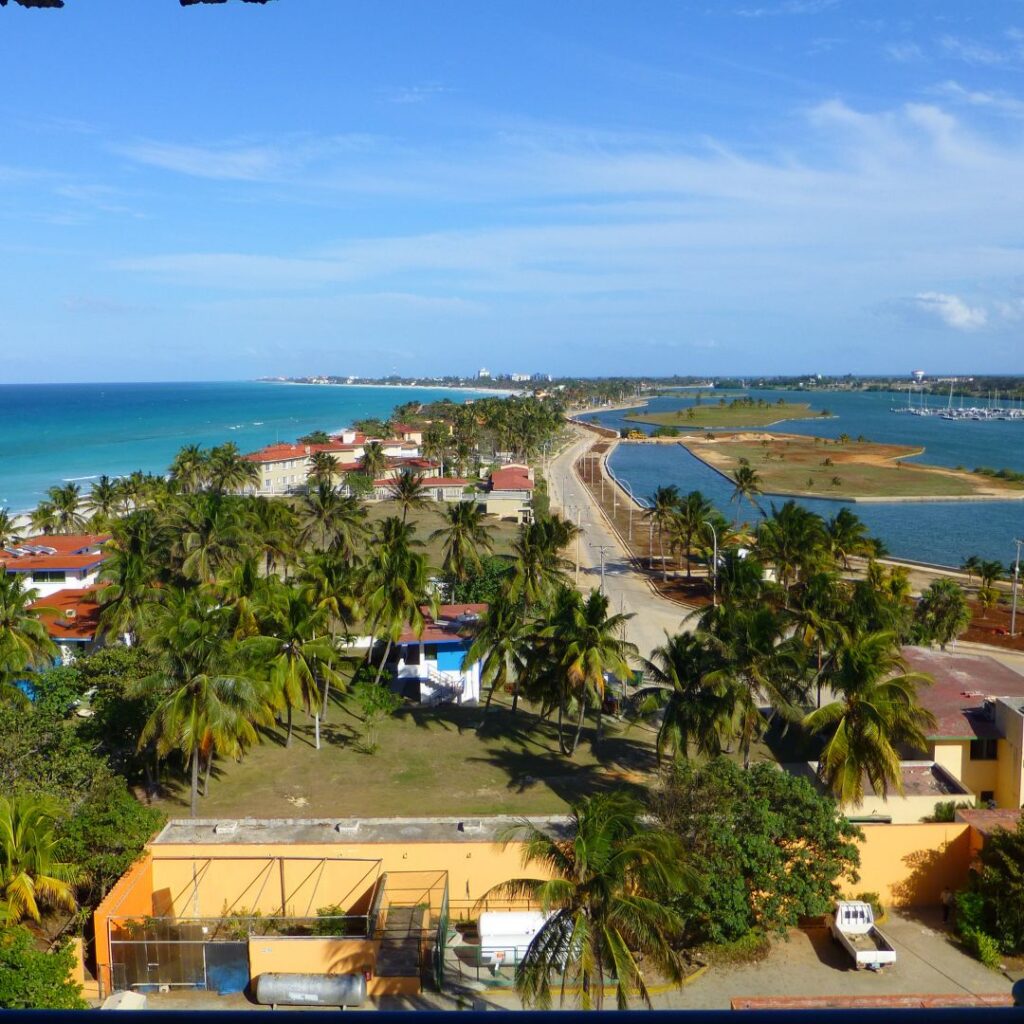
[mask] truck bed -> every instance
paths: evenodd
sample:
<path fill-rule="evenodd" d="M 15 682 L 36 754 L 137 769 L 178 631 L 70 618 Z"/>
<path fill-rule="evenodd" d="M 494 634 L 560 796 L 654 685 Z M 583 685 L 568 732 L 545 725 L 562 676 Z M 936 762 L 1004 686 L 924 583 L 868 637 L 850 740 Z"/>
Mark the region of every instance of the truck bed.
<path fill-rule="evenodd" d="M 857 934 L 843 933 L 846 939 L 854 950 L 860 952 L 885 951 L 891 949 L 875 928 L 869 932 Z"/>

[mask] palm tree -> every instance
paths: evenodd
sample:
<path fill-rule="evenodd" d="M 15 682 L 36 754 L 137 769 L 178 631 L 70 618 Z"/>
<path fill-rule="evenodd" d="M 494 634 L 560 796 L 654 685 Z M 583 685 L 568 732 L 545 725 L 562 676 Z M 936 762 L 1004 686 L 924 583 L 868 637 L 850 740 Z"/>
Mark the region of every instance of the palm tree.
<path fill-rule="evenodd" d="M 665 559 L 664 534 L 671 526 L 677 511 L 680 499 L 678 488 L 674 485 L 659 486 L 650 500 L 649 506 L 644 513 L 645 517 L 651 520 L 658 530 L 661 560 L 663 573 L 663 581 L 667 581 L 667 569 Z"/>
<path fill-rule="evenodd" d="M 94 523 L 98 521 L 99 525 L 104 525 L 116 516 L 118 509 L 118 495 L 115 481 L 106 475 L 101 475 L 92 486 L 87 503 Z"/>
<path fill-rule="evenodd" d="M 271 576 L 280 565 L 286 568 L 295 555 L 295 538 L 298 527 L 297 515 L 286 501 L 257 496 L 249 505 L 254 534 L 263 550 L 265 576 Z"/>
<path fill-rule="evenodd" d="M 209 455 L 208 475 L 210 488 L 214 493 L 221 494 L 239 492 L 257 487 L 259 480 L 259 471 L 257 465 L 244 457 L 232 441 L 212 448 Z"/>
<path fill-rule="evenodd" d="M 211 582 L 234 565 L 246 558 L 253 548 L 253 533 L 246 528 L 239 500 L 215 492 L 179 498 L 169 518 L 169 528 L 173 538 L 172 553 L 183 579 L 201 582 Z"/>
<path fill-rule="evenodd" d="M 746 498 L 757 512 L 763 512 L 756 498 L 762 491 L 760 475 L 749 465 L 742 465 L 732 472 L 732 479 L 734 487 L 730 500 L 737 502 L 737 514 L 736 521 L 738 525 L 739 508 L 742 500 Z"/>
<path fill-rule="evenodd" d="M 307 478 L 311 482 L 315 484 L 325 483 L 330 487 L 334 487 L 334 478 L 338 475 L 340 463 L 338 457 L 328 451 L 316 451 L 310 459 L 310 467 Z"/>
<path fill-rule="evenodd" d="M 0 507 L 0 549 L 8 548 L 20 541 L 21 533 L 20 529 L 16 525 L 16 518 L 10 514 L 9 510 L 4 507 Z"/>
<path fill-rule="evenodd" d="M 870 537 L 864 524 L 849 508 L 844 507 L 824 525 L 828 546 L 833 558 L 842 562 L 844 568 L 849 569 L 849 556 L 870 556 L 874 550 L 874 542 Z"/>
<path fill-rule="evenodd" d="M 74 534 L 85 530 L 86 518 L 82 511 L 83 504 L 79 485 L 72 483 L 67 483 L 62 486 L 51 487 L 48 491 L 48 501 L 53 511 L 53 531 L 62 534 Z"/>
<path fill-rule="evenodd" d="M 0 796 L 0 924 L 15 925 L 27 918 L 39 923 L 42 908 L 52 906 L 72 912 L 77 909 L 73 888 L 80 878 L 80 869 L 59 859 L 55 810 L 48 801 L 30 795 Z"/>
<path fill-rule="evenodd" d="M 858 806 L 863 802 L 865 777 L 875 792 L 886 799 L 890 788 L 903 792 L 898 746 L 905 744 L 919 750 L 927 747 L 923 728 L 934 724 L 933 716 L 919 704 L 917 687 L 933 682 L 925 673 L 908 673 L 893 632 L 883 631 L 847 636 L 837 652 L 829 682 L 838 699 L 808 714 L 802 722 L 811 733 L 825 733 L 828 737 L 819 760 L 819 775 L 843 805 Z"/>
<path fill-rule="evenodd" d="M 323 610 L 329 625 L 332 647 L 336 646 L 339 631 L 349 632 L 350 627 L 361 613 L 361 587 L 362 581 L 351 560 L 339 552 L 330 551 L 309 556 L 303 561 L 297 582 L 314 608 Z M 322 719 L 326 721 L 329 704 L 330 682 L 333 677 L 325 676 L 322 706 Z"/>
<path fill-rule="evenodd" d="M 429 603 L 427 559 L 415 549 L 423 545 L 414 537 L 414 528 L 394 516 L 381 521 L 376 529 L 366 569 L 364 605 L 368 618 L 371 641 L 368 653 L 369 658 L 378 639 L 386 638 L 386 648 L 379 664 L 375 682 L 379 683 L 393 645 L 399 638 L 405 626 L 409 626 L 415 635 L 422 635 L 425 621 L 421 606 Z"/>
<path fill-rule="evenodd" d="M 963 562 L 960 568 L 962 572 L 966 573 L 968 577 L 968 586 L 973 582 L 973 577 L 978 571 L 982 561 L 978 555 L 971 555 Z"/>
<path fill-rule="evenodd" d="M 594 589 L 586 600 L 576 591 L 565 588 L 559 595 L 548 626 L 541 630 L 540 636 L 547 644 L 560 688 L 559 701 L 559 741 L 563 754 L 574 756 L 581 736 L 585 712 L 588 705 L 597 706 L 599 716 L 604 699 L 606 674 L 623 680 L 633 675 L 626 657 L 637 654 L 636 646 L 622 639 L 625 623 L 633 614 L 608 614 L 609 598 Z M 571 746 L 565 742 L 562 727 L 564 715 L 571 702 L 575 702 L 577 709 L 576 731 Z"/>
<path fill-rule="evenodd" d="M 369 441 L 365 444 L 360 463 L 361 471 L 372 481 L 378 479 L 386 470 L 389 462 L 383 444 L 378 441 Z"/>
<path fill-rule="evenodd" d="M 210 455 L 198 445 L 190 444 L 180 449 L 171 464 L 169 471 L 171 480 L 183 494 L 196 493 L 204 488 L 213 467 Z"/>
<path fill-rule="evenodd" d="M 361 538 L 366 534 L 366 508 L 358 497 L 343 495 L 324 481 L 320 481 L 314 490 L 303 496 L 299 501 L 297 509 L 297 542 L 302 549 L 324 551 L 333 550 L 350 559 L 355 559 Z"/>
<path fill-rule="evenodd" d="M 736 606 L 727 602 L 712 611 L 707 628 L 701 633 L 714 665 L 705 677 L 709 684 L 727 686 L 732 700 L 734 726 L 745 767 L 749 766 L 751 747 L 767 723 L 760 709 L 764 703 L 785 720 L 797 719 L 797 709 L 804 697 L 802 683 L 804 668 L 801 643 L 787 634 L 787 622 L 772 609 L 763 605 L 750 607 Z"/>
<path fill-rule="evenodd" d="M 695 540 L 707 531 L 706 524 L 714 511 L 713 507 L 700 491 L 695 490 L 688 493 L 679 503 L 670 521 L 670 525 L 673 547 L 678 545 L 685 555 L 687 580 L 692 578 L 692 561 L 691 556 Z"/>
<path fill-rule="evenodd" d="M 31 531 L 35 534 L 49 534 L 57 532 L 57 512 L 51 500 L 43 499 L 29 515 L 29 523 Z"/>
<path fill-rule="evenodd" d="M 481 506 L 472 501 L 449 503 L 444 512 L 445 525 L 432 533 L 430 540 L 444 540 L 442 570 L 462 583 L 467 579 L 471 569 L 479 569 L 481 565 L 480 551 L 491 552 L 493 545 L 485 521 L 485 514 Z"/>
<path fill-rule="evenodd" d="M 995 582 L 1002 578 L 1006 573 L 1005 567 L 1000 562 L 993 560 L 984 560 L 977 566 L 976 571 L 980 581 L 981 589 L 992 589 Z"/>
<path fill-rule="evenodd" d="M 107 584 L 99 593 L 101 633 L 105 636 L 126 636 L 133 643 L 156 593 L 161 567 L 166 564 L 167 548 L 166 532 L 153 510 L 145 509 L 131 513 L 114 524 L 113 537 L 106 547 L 107 555 L 100 572 L 100 580 Z"/>
<path fill-rule="evenodd" d="M 36 612 L 29 607 L 38 596 L 38 592 L 25 586 L 23 573 L 0 573 L 0 700 L 10 700 L 22 705 L 28 701 L 25 695 L 15 684 L 25 671 L 46 667 L 52 663 L 58 652 Z"/>
<path fill-rule="evenodd" d="M 243 642 L 241 651 L 268 675 L 275 698 L 287 713 L 286 747 L 291 745 L 293 708 L 301 706 L 315 717 L 315 747 L 320 748 L 320 716 L 321 706 L 320 683 L 341 685 L 341 679 L 335 668 L 336 652 L 328 632 L 330 616 L 326 607 L 312 602 L 308 593 L 302 590 L 278 585 L 270 591 L 261 611 L 263 633 Z"/>
<path fill-rule="evenodd" d="M 524 604 L 511 598 L 503 591 L 489 606 L 478 627 L 464 659 L 465 665 L 481 661 L 481 684 L 489 687 L 484 709 L 484 716 L 490 708 L 495 690 L 516 687 L 526 668 L 526 655 L 532 639 L 532 624 L 527 620 Z M 480 728 L 486 719 L 481 716 Z"/>
<path fill-rule="evenodd" d="M 134 686 L 134 695 L 155 697 L 157 703 L 137 742 L 140 750 L 153 742 L 159 756 L 177 750 L 191 770 L 191 816 L 197 813 L 199 768 L 201 762 L 209 766 L 214 755 L 239 757 L 259 739 L 255 726 L 273 722 L 267 693 L 252 676 L 242 670 L 231 639 L 232 610 L 202 589 L 191 588 L 187 591 L 171 590 L 156 608 L 143 640 L 156 658 L 157 671 Z"/>
<path fill-rule="evenodd" d="M 543 517 L 522 525 L 512 546 L 513 574 L 510 586 L 510 595 L 513 599 L 522 600 L 528 609 L 550 597 L 558 588 L 565 585 L 568 579 L 566 572 L 571 563 L 561 556 L 561 552 L 579 530 L 575 525 L 557 517 Z"/>
<path fill-rule="evenodd" d="M 409 510 L 426 508 L 429 503 L 422 473 L 404 469 L 398 476 L 390 481 L 388 488 L 391 499 L 398 502 L 402 510 L 402 523 L 406 522 Z"/>
<path fill-rule="evenodd" d="M 942 649 L 966 630 L 971 622 L 971 611 L 963 591 L 956 581 L 951 579 L 938 579 L 933 581 L 922 594 L 914 616 L 924 628 L 925 636 L 938 641 Z"/>
<path fill-rule="evenodd" d="M 820 517 L 790 500 L 779 508 L 772 504 L 771 515 L 758 525 L 756 533 L 757 548 L 760 559 L 773 565 L 788 606 L 788 594 L 791 584 L 820 563 L 826 550 L 826 536 L 824 524 Z"/>
<path fill-rule="evenodd" d="M 426 458 L 437 460 L 440 466 L 441 476 L 445 476 L 445 463 L 451 447 L 452 441 L 448 426 L 444 421 L 436 420 L 428 425 L 423 434 L 423 443 L 422 447 L 423 453 Z"/>
<path fill-rule="evenodd" d="M 661 711 L 661 720 L 656 741 L 658 761 L 662 760 L 666 750 L 670 748 L 674 758 L 689 758 L 691 745 L 698 755 L 708 758 L 717 757 L 722 751 L 722 741 L 731 735 L 733 702 L 728 687 L 721 682 L 709 682 L 705 676 L 714 664 L 703 641 L 692 634 L 681 633 L 674 636 L 666 635 L 666 642 L 654 650 L 652 660 L 643 662 L 651 680 L 661 689 L 641 707 L 641 716 Z"/>
<path fill-rule="evenodd" d="M 552 977 L 562 976 L 562 1002 L 567 985 L 578 986 L 583 1009 L 602 1009 L 606 976 L 614 980 L 617 1008 L 626 1009 L 630 998 L 636 996 L 649 1007 L 652 1003 L 637 957 L 648 960 L 672 982 L 682 979 L 682 961 L 673 948 L 683 924 L 672 900 L 695 885 L 678 838 L 665 831 L 650 828 L 643 819 L 640 804 L 623 793 L 605 793 L 586 798 L 572 809 L 569 838 L 557 839 L 525 821 L 508 835 L 507 841 L 523 841 L 523 866 L 540 865 L 547 878 L 515 878 L 493 887 L 484 898 L 526 899 L 539 908 L 546 918 L 516 970 L 515 986 L 525 1005 L 550 1009 Z"/>

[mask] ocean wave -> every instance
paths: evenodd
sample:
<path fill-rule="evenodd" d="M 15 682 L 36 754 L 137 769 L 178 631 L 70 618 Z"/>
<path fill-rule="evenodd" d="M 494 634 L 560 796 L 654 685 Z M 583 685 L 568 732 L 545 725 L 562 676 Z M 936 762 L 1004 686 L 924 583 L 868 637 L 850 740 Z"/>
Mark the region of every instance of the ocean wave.
<path fill-rule="evenodd" d="M 77 482 L 97 479 L 103 474 L 94 474 L 90 475 L 73 477 L 67 477 L 61 478 L 63 482 Z"/>

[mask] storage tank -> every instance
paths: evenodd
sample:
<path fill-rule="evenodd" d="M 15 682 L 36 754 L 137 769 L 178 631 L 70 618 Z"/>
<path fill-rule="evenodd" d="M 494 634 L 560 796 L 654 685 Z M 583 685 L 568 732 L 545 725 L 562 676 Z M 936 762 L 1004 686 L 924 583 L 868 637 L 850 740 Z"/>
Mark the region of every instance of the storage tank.
<path fill-rule="evenodd" d="M 480 943 L 480 963 L 485 964 L 517 963 L 522 960 L 530 944 L 550 916 L 538 911 L 486 911 L 480 914 L 478 928 Z"/>
<path fill-rule="evenodd" d="M 361 974 L 328 974 L 264 973 L 258 976 L 256 987 L 256 1002 L 265 1005 L 319 1005 L 349 1007 L 361 1006 L 365 1001 L 367 993 L 366 978 Z"/>

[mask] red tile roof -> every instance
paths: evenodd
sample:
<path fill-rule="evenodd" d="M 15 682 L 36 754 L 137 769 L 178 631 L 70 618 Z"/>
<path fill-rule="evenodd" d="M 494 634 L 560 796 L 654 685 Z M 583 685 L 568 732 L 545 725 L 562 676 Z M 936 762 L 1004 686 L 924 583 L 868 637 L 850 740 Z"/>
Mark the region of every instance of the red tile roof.
<path fill-rule="evenodd" d="M 960 809 L 956 811 L 956 820 L 968 823 L 985 837 L 998 828 L 1003 828 L 1010 832 L 1016 829 L 1022 813 L 1020 809 Z"/>
<path fill-rule="evenodd" d="M 927 734 L 929 739 L 953 739 L 995 738 L 1000 735 L 994 723 L 982 715 L 985 698 L 1002 697 L 1024 701 L 1024 676 L 989 656 L 953 654 L 929 648 L 905 647 L 902 652 L 910 670 L 927 673 L 935 679 L 934 685 L 919 687 L 920 703 L 935 716 L 936 724 Z"/>
<path fill-rule="evenodd" d="M 36 610 L 50 637 L 56 641 L 66 640 L 93 641 L 99 626 L 100 607 L 96 596 L 101 587 L 91 587 L 84 590 L 62 590 L 32 603 L 29 608 Z"/>
<path fill-rule="evenodd" d="M 46 534 L 25 539 L 0 551 L 0 565 L 5 566 L 7 572 L 16 572 L 40 570 L 78 570 L 100 565 L 107 556 L 99 549 L 110 539 L 110 534 L 52 535 Z M 31 548 L 49 549 L 41 552 L 29 552 Z"/>
<path fill-rule="evenodd" d="M 535 487 L 532 470 L 524 466 L 513 465 L 492 471 L 490 479 L 492 491 L 499 490 L 531 490 Z"/>
<path fill-rule="evenodd" d="M 431 616 L 428 606 L 420 607 L 425 619 L 425 626 L 422 636 L 417 637 L 411 628 L 407 627 L 403 630 L 398 642 L 402 644 L 421 643 L 455 642 L 462 639 L 466 623 L 484 614 L 489 606 L 485 602 L 476 604 L 461 604 L 443 605 L 439 607 L 436 619 Z"/>

